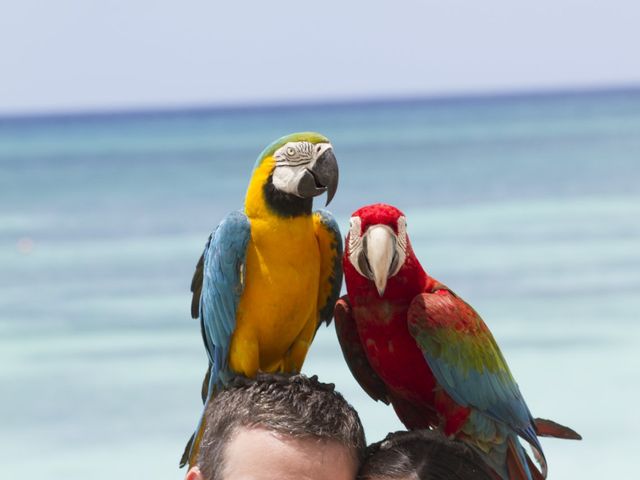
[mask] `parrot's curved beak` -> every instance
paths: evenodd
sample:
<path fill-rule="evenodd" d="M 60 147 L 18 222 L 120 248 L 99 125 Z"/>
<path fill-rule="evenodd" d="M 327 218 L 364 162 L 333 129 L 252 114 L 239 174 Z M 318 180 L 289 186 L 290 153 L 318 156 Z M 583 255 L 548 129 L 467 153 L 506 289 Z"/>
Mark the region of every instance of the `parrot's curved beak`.
<path fill-rule="evenodd" d="M 306 170 L 298 184 L 298 195 L 304 198 L 308 198 L 317 196 L 327 191 L 327 197 L 326 206 L 330 203 L 336 193 L 338 185 L 339 173 L 337 162 L 334 154 L 332 148 L 327 148 Z"/>
<path fill-rule="evenodd" d="M 373 278 L 375 286 L 381 298 L 384 294 L 391 267 L 393 262 L 396 245 L 396 239 L 392 230 L 387 225 L 374 225 L 367 230 L 364 246 L 365 253 Z"/>

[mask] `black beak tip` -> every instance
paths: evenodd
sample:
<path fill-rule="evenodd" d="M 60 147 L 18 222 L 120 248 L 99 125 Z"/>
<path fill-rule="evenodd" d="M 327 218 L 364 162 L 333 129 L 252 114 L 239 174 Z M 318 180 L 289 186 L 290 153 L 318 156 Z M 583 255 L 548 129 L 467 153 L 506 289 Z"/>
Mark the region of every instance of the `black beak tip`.
<path fill-rule="evenodd" d="M 327 196 L 325 206 L 328 206 L 334 197 L 337 190 L 337 178 L 334 187 L 333 185 L 328 188 L 327 189 Z"/>
<path fill-rule="evenodd" d="M 337 161 L 332 149 L 327 149 L 318 160 L 320 164 L 321 175 L 324 186 L 325 185 L 327 193 L 327 198 L 325 206 L 329 205 L 334 197 L 338 187 L 339 175 L 339 171 Z"/>

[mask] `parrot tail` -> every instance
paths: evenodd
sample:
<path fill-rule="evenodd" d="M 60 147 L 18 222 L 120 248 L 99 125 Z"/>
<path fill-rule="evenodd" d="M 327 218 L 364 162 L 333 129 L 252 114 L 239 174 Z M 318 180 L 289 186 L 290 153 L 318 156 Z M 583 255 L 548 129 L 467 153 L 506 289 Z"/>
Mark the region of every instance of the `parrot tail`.
<path fill-rule="evenodd" d="M 541 452 L 535 446 L 531 447 L 535 461 L 531 458 L 520 442 L 517 433 L 507 433 L 501 442 L 488 444 L 478 443 L 468 437 L 463 436 L 459 438 L 473 449 L 487 465 L 497 480 L 546 480 L 546 461 Z"/>
<path fill-rule="evenodd" d="M 205 405 L 208 394 L 209 387 L 211 376 L 212 370 L 212 366 L 209 362 L 207 370 L 204 377 L 201 389 L 201 396 L 203 404 Z"/>
<path fill-rule="evenodd" d="M 205 404 L 202 415 L 195 432 L 191 436 L 186 445 L 180 461 L 179 467 L 181 468 L 188 464 L 189 468 L 195 464 L 198 454 L 200 445 L 205 429 L 205 417 L 204 412 L 206 411 L 207 403 L 206 401 Z"/>
<path fill-rule="evenodd" d="M 582 440 L 582 436 L 570 428 L 550 420 L 540 418 L 536 418 L 534 422 L 537 435 L 544 437 L 551 437 L 563 439 Z"/>
<path fill-rule="evenodd" d="M 506 463 L 507 469 L 507 480 L 544 480 L 546 477 L 546 473 L 541 473 L 519 442 L 515 435 L 507 441 Z M 534 448 L 534 454 L 537 458 L 540 454 Z M 546 470 L 546 466 L 543 462 L 543 469 Z"/>
<path fill-rule="evenodd" d="M 191 457 L 190 453 L 193 446 L 196 435 L 197 434 L 193 433 L 187 443 L 184 450 L 180 460 L 179 467 L 181 468 L 188 464 L 191 465 L 190 457 Z"/>
<path fill-rule="evenodd" d="M 206 427 L 205 415 L 209 401 L 214 398 L 220 386 L 212 382 L 211 381 L 212 368 L 209 364 L 202 387 L 203 411 L 195 431 L 190 438 L 186 445 L 180 461 L 179 466 L 181 468 L 188 464 L 190 467 L 194 465 L 197 459 L 201 441 Z M 204 387 L 208 384 L 207 388 Z"/>
<path fill-rule="evenodd" d="M 508 434 L 506 444 L 502 444 L 502 448 L 497 448 L 487 455 L 483 457 L 502 480 L 545 480 L 547 476 L 547 465 L 543 454 L 538 445 L 528 442 L 531 448 L 533 459 L 523 447 L 519 440 L 518 435 L 514 434 Z"/>

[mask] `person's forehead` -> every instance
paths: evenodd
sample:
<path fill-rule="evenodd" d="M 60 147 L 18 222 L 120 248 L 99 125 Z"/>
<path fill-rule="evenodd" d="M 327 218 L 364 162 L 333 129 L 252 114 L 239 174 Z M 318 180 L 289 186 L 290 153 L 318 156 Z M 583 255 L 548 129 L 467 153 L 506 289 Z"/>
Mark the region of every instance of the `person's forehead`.
<path fill-rule="evenodd" d="M 310 480 L 354 480 L 358 467 L 355 452 L 338 441 L 308 437 L 296 438 L 262 428 L 247 428 L 243 427 L 236 430 L 225 447 L 224 456 L 224 479 L 245 480 L 287 480 L 291 479 Z"/>

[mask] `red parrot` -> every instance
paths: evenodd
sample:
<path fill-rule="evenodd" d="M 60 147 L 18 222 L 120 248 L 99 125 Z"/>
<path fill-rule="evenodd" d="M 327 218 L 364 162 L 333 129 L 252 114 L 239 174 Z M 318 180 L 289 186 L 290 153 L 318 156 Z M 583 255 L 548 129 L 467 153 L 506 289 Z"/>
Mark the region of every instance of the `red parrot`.
<path fill-rule="evenodd" d="M 427 274 L 414 254 L 407 233 L 405 215 L 394 206 L 375 204 L 358 209 L 352 216 L 343 259 L 343 265 L 348 295 L 338 301 L 335 310 L 336 329 L 343 353 L 351 371 L 365 391 L 374 399 L 392 404 L 399 418 L 408 429 L 436 428 L 448 436 L 464 441 L 478 452 L 501 480 L 536 480 L 546 478 L 547 466 L 538 436 L 581 439 L 575 431 L 551 421 L 533 418 L 498 346 L 487 326 L 476 312 L 450 289 Z M 525 451 L 518 438 L 530 445 L 539 470 Z"/>

